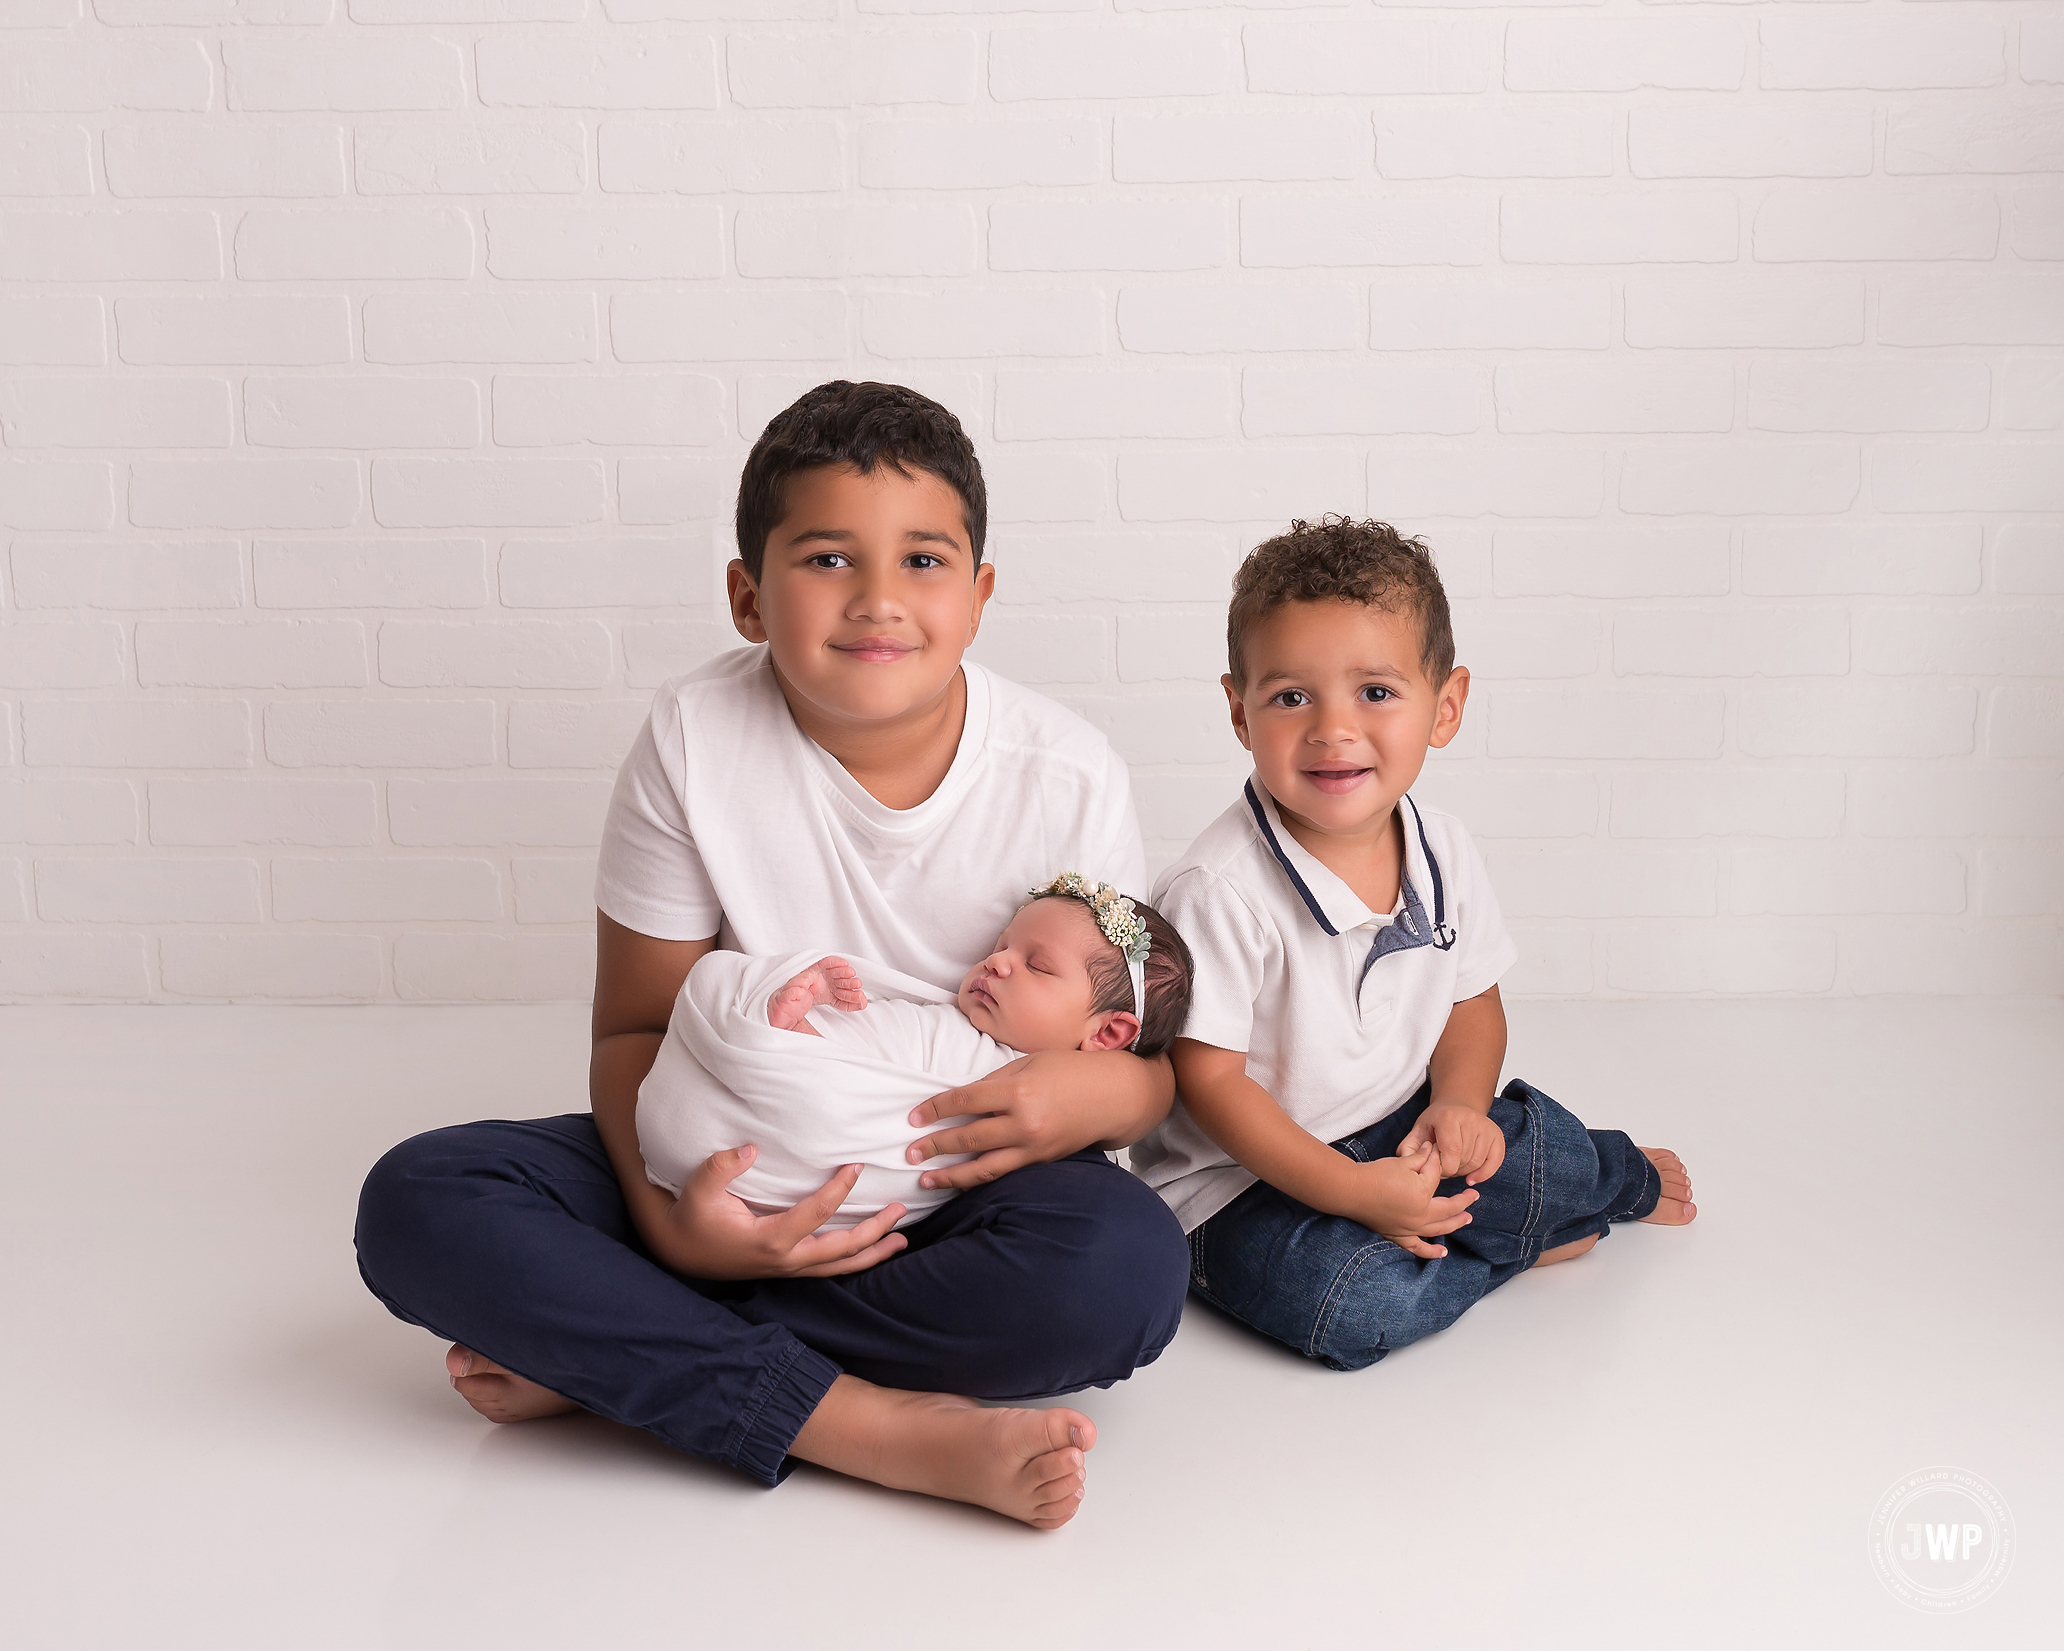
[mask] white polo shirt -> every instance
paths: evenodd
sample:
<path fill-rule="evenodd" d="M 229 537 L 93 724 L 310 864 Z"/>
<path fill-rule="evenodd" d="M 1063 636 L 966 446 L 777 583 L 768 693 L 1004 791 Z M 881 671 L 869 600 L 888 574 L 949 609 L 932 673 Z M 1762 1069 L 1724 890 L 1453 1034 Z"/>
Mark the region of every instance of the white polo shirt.
<path fill-rule="evenodd" d="M 716 938 L 723 949 L 777 955 L 812 948 L 867 957 L 950 992 L 988 951 L 1029 890 L 1070 868 L 1135 891 L 1145 884 L 1143 848 L 1125 767 L 1102 734 L 1055 702 L 966 662 L 966 717 L 955 759 L 934 795 L 910 810 L 887 809 L 798 727 L 782 695 L 764 644 L 734 651 L 660 687 L 648 725 L 620 769 L 603 832 L 595 892 L 599 909 L 633 931 L 671 941 Z"/>
<path fill-rule="evenodd" d="M 1399 903 L 1391 914 L 1377 914 L 1285 830 L 1272 797 L 1251 777 L 1238 800 L 1203 832 L 1156 886 L 1153 902 L 1186 939 L 1196 959 L 1196 985 L 1183 1037 L 1246 1054 L 1246 1070 L 1303 1129 L 1328 1142 L 1362 1130 L 1404 1105 L 1419 1088 L 1454 1004 L 1483 993 L 1517 958 L 1478 851 L 1458 820 L 1406 797 L 1400 803 L 1406 854 Z M 1231 1159 L 1199 1128 L 1179 1099 L 1168 1120 L 1131 1149 L 1131 1167 L 1166 1199 L 1187 1232 L 1209 1219 L 1258 1179 Z"/>

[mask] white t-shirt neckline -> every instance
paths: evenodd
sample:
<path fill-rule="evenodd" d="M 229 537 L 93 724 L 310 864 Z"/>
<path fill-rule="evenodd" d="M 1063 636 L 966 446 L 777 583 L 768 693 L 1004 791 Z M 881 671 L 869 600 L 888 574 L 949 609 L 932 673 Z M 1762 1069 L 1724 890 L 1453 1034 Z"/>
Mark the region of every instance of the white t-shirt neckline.
<path fill-rule="evenodd" d="M 612 920 L 665 941 L 716 938 L 720 947 L 752 953 L 819 952 L 863 956 L 949 992 L 985 954 L 1028 892 L 1068 868 L 1144 892 L 1144 858 L 1126 769 L 1102 734 L 1053 700 L 964 662 L 968 709 L 953 764 L 933 795 L 911 810 L 881 805 L 795 723 L 763 644 L 733 651 L 659 688 L 649 724 L 620 769 L 599 856 L 595 902 Z"/>
<path fill-rule="evenodd" d="M 811 758 L 814 772 L 824 781 L 835 804 L 854 825 L 878 838 L 919 838 L 929 833 L 939 819 L 951 813 L 974 781 L 987 734 L 991 699 L 986 673 L 961 667 L 965 688 L 965 713 L 953 761 L 932 794 L 910 808 L 897 810 L 879 801 L 857 781 L 836 756 L 795 725 L 795 735 Z"/>

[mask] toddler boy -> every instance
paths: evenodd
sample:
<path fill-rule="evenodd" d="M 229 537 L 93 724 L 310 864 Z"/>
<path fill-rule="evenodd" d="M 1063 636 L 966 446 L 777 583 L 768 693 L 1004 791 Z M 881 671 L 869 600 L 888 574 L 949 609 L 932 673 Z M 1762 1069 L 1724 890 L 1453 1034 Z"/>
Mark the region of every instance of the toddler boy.
<path fill-rule="evenodd" d="M 1190 1238 L 1192 1289 L 1245 1323 L 1337 1369 L 1357 1369 L 1451 1323 L 1482 1296 L 1526 1268 L 1583 1254 L 1618 1220 L 1687 1223 L 1696 1214 L 1681 1161 L 1615 1131 L 1591 1131 L 1546 1095 L 1517 1079 L 1495 1095 L 1507 1034 L 1496 982 L 1516 957 L 1480 858 L 1461 823 L 1410 796 L 1428 751 L 1454 739 L 1466 701 L 1470 674 L 1456 665 L 1447 602 L 1428 551 L 1385 524 L 1328 518 L 1264 542 L 1239 569 L 1229 616 L 1227 694 L 1234 730 L 1255 760 L 1242 794 L 1158 882 L 1153 899 L 1193 948 L 1196 974 L 1190 1020 L 1174 1051 L 1180 1101 L 1165 1123 L 1132 1148 L 1132 1166 L 1170 1204 Z"/>

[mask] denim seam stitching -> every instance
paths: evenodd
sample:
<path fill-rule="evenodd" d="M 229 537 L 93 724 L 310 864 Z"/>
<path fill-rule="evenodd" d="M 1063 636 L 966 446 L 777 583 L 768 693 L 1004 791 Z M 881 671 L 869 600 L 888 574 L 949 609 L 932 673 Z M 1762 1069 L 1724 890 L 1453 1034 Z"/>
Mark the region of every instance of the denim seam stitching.
<path fill-rule="evenodd" d="M 1618 1221 L 1633 1218 L 1633 1213 L 1647 1198 L 1651 1181 L 1655 1182 L 1657 1202 L 1660 1198 L 1660 1173 L 1654 1163 L 1637 1147 L 1643 1166 L 1643 1174 L 1639 1190 L 1632 1201 L 1621 1210 L 1606 1216 L 1608 1222 Z"/>
<path fill-rule="evenodd" d="M 1545 1206 L 1546 1150 L 1541 1112 L 1531 1087 L 1524 1087 L 1519 1100 L 1527 1121 L 1530 1144 L 1529 1167 L 1529 1208 L 1519 1236 L 1522 1257 L 1538 1257 L 1539 1247 L 1537 1228 Z"/>
<path fill-rule="evenodd" d="M 1540 1259 L 1540 1221 L 1548 1203 L 1548 1139 L 1538 1098 L 1530 1087 L 1521 1103 L 1527 1113 L 1527 1131 L 1534 1139 L 1534 1172 L 1527 1182 L 1527 1223 L 1521 1234 L 1521 1255 L 1529 1256 L 1528 1266 Z"/>
<path fill-rule="evenodd" d="M 1319 1312 L 1306 1347 L 1307 1357 L 1322 1358 L 1320 1350 L 1345 1297 L 1347 1287 L 1369 1259 L 1391 1240 L 1379 1238 L 1377 1242 L 1359 1247 L 1342 1266 L 1321 1302 Z"/>

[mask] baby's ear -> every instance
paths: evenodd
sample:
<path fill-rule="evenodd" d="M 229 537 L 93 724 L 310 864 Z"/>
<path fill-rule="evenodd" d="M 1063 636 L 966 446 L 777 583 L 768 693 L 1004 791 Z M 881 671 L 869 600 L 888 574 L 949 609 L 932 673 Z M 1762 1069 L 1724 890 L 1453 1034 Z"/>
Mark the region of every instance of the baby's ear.
<path fill-rule="evenodd" d="M 1090 1033 L 1078 1048 L 1084 1051 L 1097 1051 L 1129 1048 L 1139 1035 L 1140 1023 L 1132 1014 L 1122 1011 L 1113 1011 L 1098 1017 Z"/>

